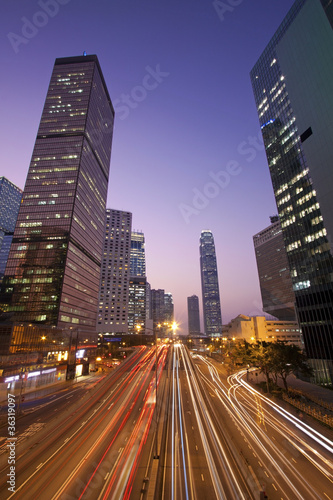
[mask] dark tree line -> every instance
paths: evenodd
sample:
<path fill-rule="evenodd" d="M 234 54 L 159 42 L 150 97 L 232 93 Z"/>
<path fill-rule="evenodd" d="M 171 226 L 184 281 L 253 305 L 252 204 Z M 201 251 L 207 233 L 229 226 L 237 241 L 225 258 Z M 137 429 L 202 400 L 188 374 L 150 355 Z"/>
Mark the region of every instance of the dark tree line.
<path fill-rule="evenodd" d="M 239 363 L 243 365 L 249 365 L 257 368 L 265 375 L 268 385 L 271 376 L 276 385 L 280 376 L 287 392 L 288 390 L 287 377 L 292 373 L 297 372 L 307 376 L 312 376 L 312 369 L 307 363 L 307 358 L 301 349 L 296 344 L 289 344 L 281 341 L 275 342 L 258 342 L 255 344 L 251 344 L 245 341 L 243 344 L 239 344 L 235 350 L 234 355 Z"/>

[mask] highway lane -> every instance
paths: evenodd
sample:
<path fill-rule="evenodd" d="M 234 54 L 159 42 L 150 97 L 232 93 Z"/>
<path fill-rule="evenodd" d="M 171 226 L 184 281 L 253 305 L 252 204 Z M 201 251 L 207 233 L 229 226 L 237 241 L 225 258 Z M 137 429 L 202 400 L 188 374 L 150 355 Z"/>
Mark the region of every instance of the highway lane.
<path fill-rule="evenodd" d="M 248 476 L 253 478 L 257 491 L 265 490 L 269 498 L 276 499 L 327 499 L 332 498 L 332 460 L 331 456 L 332 442 L 326 437 L 308 428 L 304 430 L 304 424 L 282 408 L 278 407 L 251 387 L 244 379 L 246 370 L 227 379 L 218 368 L 218 364 L 201 356 L 195 356 L 195 361 L 214 403 L 215 408 L 220 412 L 221 418 L 225 418 L 226 426 L 231 439 L 235 444 L 235 448 L 241 451 L 241 456 L 248 470 Z"/>
<path fill-rule="evenodd" d="M 163 485 L 159 497 L 155 496 L 155 500 L 159 499 L 201 499 L 207 497 L 214 499 L 236 500 L 249 499 L 253 498 L 250 491 L 219 432 L 215 415 L 207 404 L 207 399 L 187 351 L 183 345 L 179 344 L 174 346 L 171 372 L 169 405 L 170 409 L 166 435 L 166 452 L 159 465 L 163 470 Z"/>
<path fill-rule="evenodd" d="M 58 497 L 66 493 L 66 497 L 78 498 L 77 493 L 84 490 L 91 468 L 95 466 L 103 452 L 104 448 L 114 441 L 133 413 L 132 413 L 138 388 L 147 390 L 150 382 L 147 378 L 147 360 L 152 358 L 153 354 L 151 349 L 142 348 L 140 353 L 137 353 L 125 362 L 111 375 L 106 378 L 104 384 L 93 392 L 93 396 L 89 397 L 59 424 L 50 428 L 48 434 L 43 443 L 33 445 L 33 449 L 17 460 L 17 489 L 14 498 L 39 498 L 47 500 Z M 74 497 L 71 492 L 69 497 L 65 491 L 59 491 L 65 482 L 67 489 L 74 488 Z M 0 494 L 5 493 L 5 486 L 2 482 Z M 134 423 L 130 422 L 128 429 L 132 429 Z M 89 492 L 94 489 L 90 485 Z M 1 477 L 5 477 L 4 470 Z"/>

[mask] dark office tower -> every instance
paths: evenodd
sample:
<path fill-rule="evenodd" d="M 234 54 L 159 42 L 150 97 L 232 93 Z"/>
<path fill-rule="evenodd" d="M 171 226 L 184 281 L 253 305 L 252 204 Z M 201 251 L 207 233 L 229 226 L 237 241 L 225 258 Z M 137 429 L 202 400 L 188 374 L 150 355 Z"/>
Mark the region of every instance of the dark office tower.
<path fill-rule="evenodd" d="M 12 320 L 17 321 L 49 325 L 67 328 L 71 325 L 88 332 L 94 332 L 96 327 L 101 260 L 103 251 L 105 211 L 110 163 L 114 112 L 97 56 L 87 56 L 56 59 L 32 156 L 4 279 L 6 283 L 4 299 L 9 301 L 7 310 L 12 313 Z"/>
<path fill-rule="evenodd" d="M 201 231 L 200 242 L 200 257 L 201 279 L 202 287 L 203 309 L 205 334 L 210 336 L 221 335 L 222 331 L 222 323 L 220 299 L 218 278 L 217 265 L 214 240 L 212 232 L 208 230 Z"/>
<path fill-rule="evenodd" d="M 146 324 L 147 320 L 146 315 L 146 289 L 147 285 L 146 281 L 146 277 L 137 277 L 133 276 L 135 277 L 130 277 L 129 286 L 128 320 L 128 333 L 135 334 L 142 334 L 146 333 Z"/>
<path fill-rule="evenodd" d="M 128 327 L 129 278 L 131 238 L 132 214 L 129 212 L 107 209 L 105 216 L 105 231 L 104 250 L 102 259 L 97 326 L 97 333 L 127 333 Z"/>
<path fill-rule="evenodd" d="M 258 271 L 260 287 L 264 311 L 282 321 L 296 321 L 295 306 L 294 308 L 295 298 L 290 273 L 280 222 L 278 217 L 271 217 L 272 224 L 265 229 L 253 236 L 254 245 Z"/>
<path fill-rule="evenodd" d="M 188 316 L 188 325 L 189 335 L 196 335 L 200 334 L 200 325 L 199 304 L 199 300 L 197 296 L 195 295 L 191 295 L 193 296 L 187 298 Z"/>
<path fill-rule="evenodd" d="M 152 311 L 153 327 L 155 331 L 156 329 L 158 324 L 160 324 L 164 323 L 165 314 L 164 312 L 165 304 L 164 299 L 165 291 L 162 289 L 152 289 L 151 292 L 151 303 Z"/>
<path fill-rule="evenodd" d="M 164 296 L 164 322 L 171 323 L 174 321 L 174 309 L 173 298 L 171 293 L 165 293 Z"/>
<path fill-rule="evenodd" d="M 146 319 L 148 320 L 152 320 L 152 313 L 151 294 L 151 286 L 149 282 L 147 282 L 146 285 Z"/>
<path fill-rule="evenodd" d="M 16 222 L 22 197 L 22 190 L 4 177 L 0 177 L 0 283 L 5 271 Z"/>
<path fill-rule="evenodd" d="M 317 382 L 331 383 L 333 374 L 333 260 L 332 254 L 333 220 L 333 143 L 332 139 L 333 119 L 333 12 L 331 3 L 317 0 L 297 0 L 274 35 L 251 72 L 251 79 L 283 235 L 296 299 L 296 310 L 303 335 L 306 350 L 314 368 Z"/>
<path fill-rule="evenodd" d="M 130 273 L 132 277 L 137 276 L 142 277 L 146 276 L 145 253 L 145 240 L 143 232 L 132 232 L 131 239 L 131 246 L 130 269 Z"/>

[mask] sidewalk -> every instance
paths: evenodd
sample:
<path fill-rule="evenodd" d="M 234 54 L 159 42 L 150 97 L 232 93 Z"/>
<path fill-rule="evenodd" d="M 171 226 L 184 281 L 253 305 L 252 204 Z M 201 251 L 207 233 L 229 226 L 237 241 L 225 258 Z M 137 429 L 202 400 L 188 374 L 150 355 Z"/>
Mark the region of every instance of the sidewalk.
<path fill-rule="evenodd" d="M 295 375 L 291 374 L 287 379 L 287 383 L 289 388 L 301 391 L 306 394 L 310 396 L 323 401 L 329 404 L 333 404 L 333 389 L 326 388 L 298 379 Z M 256 372 L 250 372 L 249 381 L 252 381 L 252 383 L 265 382 L 266 380 L 263 374 L 258 374 L 258 376 L 252 375 Z M 284 385 L 282 380 L 279 376 L 278 381 L 278 386 L 284 389 Z"/>

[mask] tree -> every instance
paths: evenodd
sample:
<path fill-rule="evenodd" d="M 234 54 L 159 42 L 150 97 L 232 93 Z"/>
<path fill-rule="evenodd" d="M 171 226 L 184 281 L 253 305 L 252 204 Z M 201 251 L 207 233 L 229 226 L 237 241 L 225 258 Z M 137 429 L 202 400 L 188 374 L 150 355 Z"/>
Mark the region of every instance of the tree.
<path fill-rule="evenodd" d="M 312 370 L 307 363 L 307 358 L 300 348 L 294 344 L 288 344 L 282 341 L 272 342 L 258 342 L 255 344 L 249 344 L 246 340 L 243 344 L 238 346 L 234 356 L 244 365 L 256 366 L 266 377 L 268 393 L 269 391 L 270 374 L 274 377 L 276 384 L 279 375 L 287 392 L 288 390 L 287 377 L 294 372 L 300 372 L 305 375 L 309 376 L 312 374 Z"/>
<path fill-rule="evenodd" d="M 279 341 L 272 344 L 272 372 L 281 377 L 286 390 L 288 393 L 287 377 L 292 373 L 297 371 L 309 376 L 312 374 L 312 370 L 308 364 L 306 356 L 298 346 L 294 344 L 289 344 Z"/>

